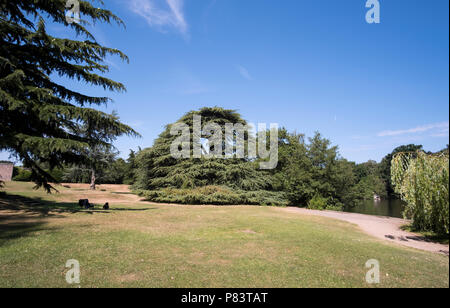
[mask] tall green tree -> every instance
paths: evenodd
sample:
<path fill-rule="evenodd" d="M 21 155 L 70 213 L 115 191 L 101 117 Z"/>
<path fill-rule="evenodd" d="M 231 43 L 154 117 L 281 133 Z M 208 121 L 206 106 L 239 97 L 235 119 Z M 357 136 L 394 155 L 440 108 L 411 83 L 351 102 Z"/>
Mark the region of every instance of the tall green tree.
<path fill-rule="evenodd" d="M 431 231 L 441 234 L 449 235 L 449 158 L 448 153 L 429 154 L 419 151 L 416 153 L 399 153 L 394 156 L 392 162 L 392 183 L 394 184 L 395 190 L 407 204 L 404 212 L 404 216 L 413 220 L 413 227 L 418 230 Z"/>
<path fill-rule="evenodd" d="M 185 123 L 193 133 L 193 115 L 201 116 L 202 125 L 201 132 L 204 140 L 210 140 L 212 134 L 205 128 L 207 124 L 216 123 L 223 129 L 226 123 L 236 123 L 247 124 L 236 111 L 217 107 L 211 108 L 206 107 L 196 111 L 192 111 L 187 113 L 175 123 L 169 124 L 156 140 L 152 147 L 142 150 L 136 158 L 137 168 L 136 181 L 134 185 L 134 189 L 153 190 L 164 188 L 193 188 L 211 185 L 221 185 L 236 189 L 251 191 L 265 189 L 271 186 L 267 173 L 257 169 L 257 165 L 249 157 L 224 159 L 220 158 L 196 158 L 176 159 L 171 154 L 171 146 L 178 136 L 171 135 L 171 128 L 178 123 Z M 190 136 L 190 148 L 192 152 L 195 142 L 205 150 L 205 146 Z"/>
<path fill-rule="evenodd" d="M 129 155 L 126 161 L 126 168 L 124 177 L 123 184 L 133 184 L 136 180 L 136 171 L 137 167 L 136 158 L 137 153 L 135 151 L 131 150 L 130 151 Z M 138 154 L 141 150 L 139 147 Z"/>
<path fill-rule="evenodd" d="M 358 183 L 356 188 L 359 192 L 360 196 L 365 200 L 372 199 L 375 194 L 384 198 L 388 197 L 387 188 L 386 190 L 387 183 L 382 177 L 380 165 L 376 161 L 370 160 L 364 163 L 357 164 L 354 169 L 356 179 Z"/>
<path fill-rule="evenodd" d="M 297 205 L 305 206 L 315 193 L 314 189 L 311 184 L 312 174 L 311 170 L 312 166 L 311 162 L 308 156 L 308 151 L 304 134 L 290 133 L 285 129 L 283 128 L 279 130 L 279 158 L 277 168 L 271 171 L 273 182 L 273 189 L 286 192 L 291 203 Z"/>
<path fill-rule="evenodd" d="M 386 190 L 389 196 L 396 197 L 394 187 L 392 183 L 391 176 L 391 163 L 394 156 L 398 153 L 415 153 L 424 149 L 422 145 L 408 144 L 410 145 L 403 145 L 396 148 L 389 154 L 385 156 L 382 160 L 380 164 L 380 173 L 382 178 L 386 184 Z"/>
<path fill-rule="evenodd" d="M 106 183 L 111 184 L 122 184 L 125 168 L 127 168 L 123 166 L 126 162 L 122 159 L 117 159 L 118 154 L 112 147 L 104 148 L 97 147 L 89 149 L 89 162 L 85 165 L 76 164 L 71 167 L 66 169 L 63 179 L 64 181 L 72 183 L 90 183 L 90 189 L 95 190 L 97 184 L 102 184 Z"/>
<path fill-rule="evenodd" d="M 272 173 L 273 188 L 279 191 L 283 191 L 287 193 L 290 203 L 297 206 L 307 206 L 313 198 L 326 200 L 326 206 L 337 208 L 341 208 L 345 205 L 352 206 L 361 198 L 355 189 L 356 177 L 354 173 L 354 163 L 350 162 L 340 157 L 337 146 L 332 146 L 330 141 L 324 138 L 318 133 L 306 142 L 304 134 L 289 133 L 284 129 L 279 130 L 279 160 L 278 167 Z"/>
<path fill-rule="evenodd" d="M 65 77 L 90 85 L 102 87 L 106 90 L 123 92 L 126 86 L 103 76 L 109 71 L 105 61 L 106 57 L 111 55 L 120 57 L 124 61 L 128 61 L 127 56 L 118 50 L 100 45 L 85 26 L 98 22 L 123 24 L 122 20 L 108 10 L 97 7 L 99 1 L 78 1 L 82 21 L 69 23 L 66 19 L 66 0 L 24 0 L 18 1 L 0 0 L 0 150 L 5 150 L 10 152 L 22 161 L 24 166 L 31 170 L 33 179 L 38 186 L 44 186 L 49 192 L 52 187 L 48 183 L 56 180 L 38 164 L 40 162 L 48 164 L 51 169 L 65 165 L 78 164 L 86 164 L 89 160 L 89 148 L 109 146 L 116 137 L 124 134 L 137 136 L 136 132 L 130 127 L 121 123 L 116 115 L 102 112 L 92 107 L 106 104 L 111 100 L 107 97 L 90 96 L 65 87 L 54 80 L 53 76 Z M 75 33 L 78 40 L 56 37 L 49 34 L 46 29 L 46 21 L 63 25 Z M 91 134 L 81 135 L 74 133 L 84 126 L 88 127 Z"/>

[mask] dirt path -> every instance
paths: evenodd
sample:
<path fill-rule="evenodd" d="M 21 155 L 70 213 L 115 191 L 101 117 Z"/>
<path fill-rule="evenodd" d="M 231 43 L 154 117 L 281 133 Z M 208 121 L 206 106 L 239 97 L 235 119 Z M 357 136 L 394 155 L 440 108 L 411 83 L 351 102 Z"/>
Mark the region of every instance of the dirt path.
<path fill-rule="evenodd" d="M 328 211 L 320 211 L 289 207 L 281 210 L 308 215 L 315 215 L 342 220 L 358 225 L 363 231 L 375 237 L 413 248 L 449 255 L 449 246 L 447 245 L 431 242 L 419 235 L 409 232 L 401 230 L 400 227 L 407 224 L 407 220 L 397 218 L 377 216 L 352 213 Z"/>

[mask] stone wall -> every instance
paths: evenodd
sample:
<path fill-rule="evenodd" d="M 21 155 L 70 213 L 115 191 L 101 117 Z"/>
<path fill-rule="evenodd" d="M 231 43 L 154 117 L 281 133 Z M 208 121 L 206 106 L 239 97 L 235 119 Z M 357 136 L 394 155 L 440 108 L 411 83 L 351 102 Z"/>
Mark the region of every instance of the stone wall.
<path fill-rule="evenodd" d="M 5 181 L 11 181 L 13 172 L 13 163 L 0 163 L 0 180 Z"/>

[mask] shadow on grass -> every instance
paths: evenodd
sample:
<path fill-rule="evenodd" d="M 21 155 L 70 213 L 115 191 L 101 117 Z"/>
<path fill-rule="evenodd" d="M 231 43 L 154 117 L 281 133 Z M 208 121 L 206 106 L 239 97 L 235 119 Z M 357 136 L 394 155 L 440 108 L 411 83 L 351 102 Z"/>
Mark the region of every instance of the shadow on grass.
<path fill-rule="evenodd" d="M 46 225 L 46 221 L 42 218 L 62 218 L 66 217 L 61 213 L 81 213 L 89 215 L 98 214 L 109 214 L 118 211 L 146 211 L 156 209 L 157 207 L 136 209 L 130 208 L 115 208 L 113 207 L 108 210 L 98 209 L 81 209 L 77 203 L 57 202 L 48 201 L 37 197 L 30 198 L 12 194 L 0 193 L 0 246 L 4 246 L 7 242 L 12 240 L 30 236 L 34 233 L 41 231 L 46 231 L 57 230 L 54 227 L 50 228 Z"/>
<path fill-rule="evenodd" d="M 411 236 L 406 238 L 413 240 L 417 240 L 427 242 L 432 242 L 447 245 L 449 244 L 449 234 L 439 234 L 432 232 L 428 232 L 417 230 L 410 224 L 399 227 L 402 229 L 402 230 L 415 233 L 417 233 L 421 236 Z"/>
<path fill-rule="evenodd" d="M 94 213 L 106 214 L 117 211 L 146 211 L 156 209 L 156 207 L 135 209 L 131 208 L 114 208 L 114 206 L 107 210 L 103 210 L 101 205 L 97 205 L 98 207 L 87 209 L 80 208 L 77 202 L 57 202 L 45 200 L 39 197 L 27 197 L 11 194 L 0 194 L 0 210 L 4 209 L 13 210 L 20 210 L 29 213 L 39 214 L 46 217 L 53 216 L 58 213 L 75 213 L 96 214 Z"/>
<path fill-rule="evenodd" d="M 26 210 L 26 206 L 25 206 L 19 202 L 11 200 L 10 197 L 3 193 L 4 194 L 0 194 L 0 247 L 5 245 L 10 241 L 30 236 L 34 233 L 41 231 L 56 230 L 55 228 L 46 227 L 46 222 L 40 218 L 43 214 L 43 212 Z"/>
<path fill-rule="evenodd" d="M 21 215 L 14 215 L 17 216 L 13 219 L 4 219 L 0 220 L 0 247 L 6 245 L 10 241 L 31 236 L 37 232 L 44 231 L 54 231 L 60 228 L 50 227 L 46 227 L 45 222 L 36 220 L 30 222 L 28 217 Z"/>

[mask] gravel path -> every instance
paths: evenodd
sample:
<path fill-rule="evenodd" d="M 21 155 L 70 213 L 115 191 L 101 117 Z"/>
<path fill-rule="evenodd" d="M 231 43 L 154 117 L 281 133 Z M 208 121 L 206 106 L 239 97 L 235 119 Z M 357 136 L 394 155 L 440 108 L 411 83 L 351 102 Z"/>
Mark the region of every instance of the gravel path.
<path fill-rule="evenodd" d="M 302 208 L 297 208 L 289 207 L 282 210 L 308 215 L 314 215 L 332 218 L 341 220 L 358 225 L 362 230 L 372 236 L 406 246 L 427 251 L 449 255 L 449 246 L 447 245 L 431 242 L 426 239 L 422 236 L 409 232 L 401 230 L 400 227 L 409 223 L 407 220 L 397 218 L 350 213 L 343 212 L 325 211 L 310 210 Z"/>

